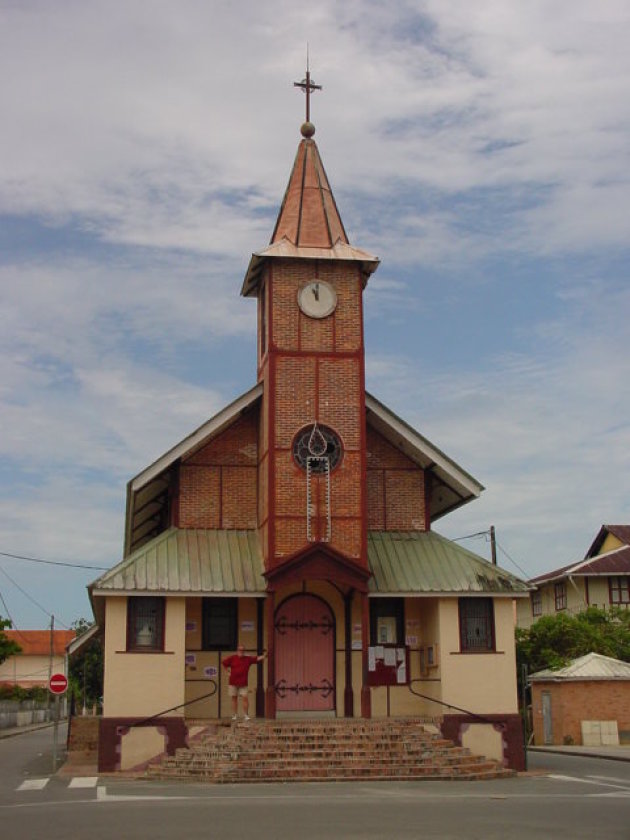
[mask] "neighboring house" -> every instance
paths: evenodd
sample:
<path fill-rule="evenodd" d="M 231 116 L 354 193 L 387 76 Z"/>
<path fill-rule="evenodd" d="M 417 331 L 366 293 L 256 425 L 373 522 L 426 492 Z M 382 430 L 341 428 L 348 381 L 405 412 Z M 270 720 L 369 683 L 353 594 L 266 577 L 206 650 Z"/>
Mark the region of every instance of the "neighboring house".
<path fill-rule="evenodd" d="M 547 669 L 531 675 L 534 741 L 536 745 L 552 744 L 615 745 L 621 743 L 630 743 L 630 664 L 595 653 L 590 653 L 573 661 L 563 668 L 556 670 Z"/>
<path fill-rule="evenodd" d="M 533 588 L 529 601 L 522 600 L 517 603 L 517 623 L 519 627 L 528 628 L 540 617 L 565 611 L 571 613 L 579 612 L 590 606 L 602 608 L 617 607 L 628 608 L 630 604 L 630 525 L 603 525 L 583 560 L 533 578 L 528 582 Z"/>
<path fill-rule="evenodd" d="M 32 630 L 3 630 L 6 636 L 20 646 L 21 650 L 19 654 L 10 657 L 0 665 L 0 684 L 15 684 L 25 688 L 48 685 L 49 676 L 53 673 L 67 673 L 66 664 L 66 647 L 74 640 L 76 633 L 72 630 Z"/>
<path fill-rule="evenodd" d="M 379 259 L 350 245 L 307 122 L 269 247 L 253 255 L 240 293 L 256 300 L 258 309 L 257 384 L 132 479 L 128 485 L 124 559 L 89 586 L 95 616 L 104 633 L 104 705 L 100 736 L 100 770 L 127 768 L 186 741 L 190 725 L 230 717 L 224 661 L 242 643 L 249 654 L 268 653 L 266 661 L 250 670 L 251 708 L 258 717 L 321 716 L 351 717 L 422 716 L 441 719 L 443 732 L 519 769 L 524 763 L 516 685 L 513 598 L 529 598 L 528 585 L 433 531 L 436 520 L 479 496 L 483 488 L 477 480 L 365 390 L 363 291 Z M 461 709 L 484 716 L 471 722 Z M 212 291 L 198 305 L 212 307 Z"/>

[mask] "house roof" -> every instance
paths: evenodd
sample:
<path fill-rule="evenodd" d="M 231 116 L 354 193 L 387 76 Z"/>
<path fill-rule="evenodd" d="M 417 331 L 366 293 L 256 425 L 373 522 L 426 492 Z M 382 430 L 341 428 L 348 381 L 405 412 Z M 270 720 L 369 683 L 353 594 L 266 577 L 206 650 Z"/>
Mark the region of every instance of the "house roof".
<path fill-rule="evenodd" d="M 167 506 L 170 487 L 174 479 L 170 469 L 180 460 L 189 457 L 216 437 L 248 411 L 256 409 L 263 392 L 263 383 L 258 383 L 203 424 L 132 479 L 127 485 L 127 507 L 125 549 L 126 556 L 160 532 L 160 519 Z M 430 502 L 430 514 L 433 521 L 479 496 L 484 488 L 480 483 L 427 439 L 420 434 L 374 397 L 366 393 L 366 422 L 423 469 L 430 470 L 435 479 Z"/>
<path fill-rule="evenodd" d="M 511 597 L 527 596 L 531 588 L 513 575 L 433 531 L 423 532 L 368 532 L 368 561 L 373 575 L 368 584 L 371 595 L 477 595 L 503 595 Z"/>
<path fill-rule="evenodd" d="M 378 400 L 366 392 L 366 422 L 423 469 L 430 470 L 437 480 L 431 495 L 430 506 L 431 519 L 434 520 L 470 501 L 479 497 L 484 488 L 481 484 L 455 462 Z"/>
<path fill-rule="evenodd" d="M 534 585 L 538 585 L 569 577 L 581 577 L 619 575 L 630 575 L 630 546 L 622 546 L 603 554 L 594 556 L 533 578 L 529 582 Z"/>
<path fill-rule="evenodd" d="M 145 545 L 93 582 L 89 587 L 92 598 L 110 595 L 149 594 L 178 595 L 236 595 L 265 596 L 267 588 L 263 574 L 262 554 L 256 530 L 229 531 L 223 530 L 171 528 Z M 369 592 L 374 595 L 490 594 L 515 596 L 528 594 L 528 586 L 513 576 L 434 532 L 369 532 L 368 537 L 368 562 L 370 571 Z"/>
<path fill-rule="evenodd" d="M 589 548 L 585 556 L 585 560 L 598 554 L 608 534 L 612 534 L 623 543 L 630 546 L 630 525 L 606 525 L 602 525 L 595 539 Z"/>
<path fill-rule="evenodd" d="M 6 636 L 20 646 L 21 650 L 20 655 L 32 655 L 49 656 L 51 652 L 51 630 L 3 630 Z M 67 645 L 77 636 L 75 630 L 52 630 L 52 653 L 57 656 L 65 654 Z"/>
<path fill-rule="evenodd" d="M 630 664 L 619 660 L 592 652 L 574 660 L 564 667 L 556 670 L 550 669 L 545 669 L 531 675 L 529 679 L 535 681 L 605 680 L 630 680 Z"/>

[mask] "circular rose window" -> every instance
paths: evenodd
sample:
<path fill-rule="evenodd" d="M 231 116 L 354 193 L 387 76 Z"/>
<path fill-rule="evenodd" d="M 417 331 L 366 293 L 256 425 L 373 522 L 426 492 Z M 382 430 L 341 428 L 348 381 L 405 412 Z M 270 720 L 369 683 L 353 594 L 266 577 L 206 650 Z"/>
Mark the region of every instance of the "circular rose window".
<path fill-rule="evenodd" d="M 297 465 L 305 470 L 309 465 L 312 473 L 325 473 L 328 464 L 330 470 L 334 469 L 341 460 L 342 452 L 342 445 L 338 435 L 331 429 L 325 426 L 317 424 L 312 424 L 301 430 L 296 436 L 293 443 L 293 457 Z"/>

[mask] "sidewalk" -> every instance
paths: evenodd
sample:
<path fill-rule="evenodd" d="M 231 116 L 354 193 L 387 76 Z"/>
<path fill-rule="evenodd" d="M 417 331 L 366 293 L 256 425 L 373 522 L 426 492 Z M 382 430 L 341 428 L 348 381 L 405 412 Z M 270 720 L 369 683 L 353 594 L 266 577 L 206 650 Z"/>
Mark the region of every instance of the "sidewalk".
<path fill-rule="evenodd" d="M 48 721 L 40 723 L 17 727 L 9 727 L 0 729 L 0 740 L 13 737 L 30 732 L 54 726 L 54 721 Z M 60 726 L 66 722 L 62 719 L 59 723 Z"/>
<path fill-rule="evenodd" d="M 611 746 L 551 745 L 546 745 L 542 746 L 531 746 L 527 747 L 527 752 L 544 752 L 578 756 L 583 756 L 597 758 L 602 758 L 620 761 L 630 761 L 630 745 Z"/>

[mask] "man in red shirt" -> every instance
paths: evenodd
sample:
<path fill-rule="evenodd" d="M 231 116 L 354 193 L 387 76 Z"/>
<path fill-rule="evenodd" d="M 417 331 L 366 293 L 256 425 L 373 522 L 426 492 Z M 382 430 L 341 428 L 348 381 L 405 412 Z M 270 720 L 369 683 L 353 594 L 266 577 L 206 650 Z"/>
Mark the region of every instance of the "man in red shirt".
<path fill-rule="evenodd" d="M 231 656 L 222 661 L 222 666 L 229 670 L 229 679 L 228 692 L 231 699 L 233 716 L 231 720 L 237 720 L 238 714 L 238 696 L 241 696 L 243 706 L 244 720 L 249 722 L 248 707 L 249 703 L 248 698 L 248 673 L 250 666 L 265 659 L 266 653 L 259 656 L 244 656 L 244 645 L 239 645 L 237 649 L 237 654 Z"/>

